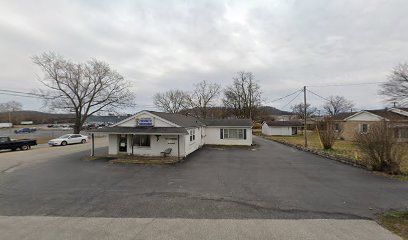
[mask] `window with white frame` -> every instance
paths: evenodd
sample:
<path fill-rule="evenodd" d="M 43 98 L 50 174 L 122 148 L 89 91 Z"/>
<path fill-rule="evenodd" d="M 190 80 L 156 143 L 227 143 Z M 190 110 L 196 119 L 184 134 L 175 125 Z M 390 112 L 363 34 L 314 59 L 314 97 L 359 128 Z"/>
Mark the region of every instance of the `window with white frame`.
<path fill-rule="evenodd" d="M 221 139 L 246 139 L 246 130 L 244 129 L 221 129 L 221 136 L 220 134 Z"/>
<path fill-rule="evenodd" d="M 195 139 L 195 130 L 190 130 L 189 133 L 190 138 L 190 142 L 194 141 Z"/>

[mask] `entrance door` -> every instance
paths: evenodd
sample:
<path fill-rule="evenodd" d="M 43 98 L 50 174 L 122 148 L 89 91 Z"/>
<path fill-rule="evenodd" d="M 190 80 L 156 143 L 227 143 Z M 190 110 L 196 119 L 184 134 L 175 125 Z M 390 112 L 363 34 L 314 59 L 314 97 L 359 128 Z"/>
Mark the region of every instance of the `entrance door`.
<path fill-rule="evenodd" d="M 292 135 L 297 135 L 297 127 L 292 127 Z"/>
<path fill-rule="evenodd" d="M 120 134 L 119 141 L 119 152 L 127 152 L 127 135 L 123 134 L 121 136 Z"/>

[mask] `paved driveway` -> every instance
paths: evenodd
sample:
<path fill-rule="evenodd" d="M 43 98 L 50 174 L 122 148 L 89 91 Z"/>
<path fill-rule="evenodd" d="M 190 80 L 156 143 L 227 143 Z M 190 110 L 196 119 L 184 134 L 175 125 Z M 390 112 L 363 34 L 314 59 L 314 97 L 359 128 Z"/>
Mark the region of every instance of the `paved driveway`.
<path fill-rule="evenodd" d="M 376 214 L 392 208 L 399 209 L 408 208 L 408 183 L 376 175 L 367 171 L 322 158 L 275 143 L 255 137 L 255 142 L 260 146 L 253 151 L 246 149 L 218 149 L 204 148 L 194 153 L 183 163 L 172 166 L 146 166 L 119 164 L 112 164 L 102 161 L 82 161 L 80 157 L 88 155 L 89 151 L 71 152 L 67 155 L 52 154 L 48 152 L 39 163 L 21 167 L 13 171 L 0 173 L 0 215 L 11 216 L 57 216 L 80 217 L 130 217 L 153 218 L 258 219 L 296 219 L 315 218 L 348 219 L 373 218 Z M 10 159 L 14 154 L 29 160 L 34 151 L 0 154 L 0 161 L 4 158 Z M 101 148 L 99 153 L 106 152 L 106 148 Z M 53 147 L 49 151 L 56 151 Z"/>

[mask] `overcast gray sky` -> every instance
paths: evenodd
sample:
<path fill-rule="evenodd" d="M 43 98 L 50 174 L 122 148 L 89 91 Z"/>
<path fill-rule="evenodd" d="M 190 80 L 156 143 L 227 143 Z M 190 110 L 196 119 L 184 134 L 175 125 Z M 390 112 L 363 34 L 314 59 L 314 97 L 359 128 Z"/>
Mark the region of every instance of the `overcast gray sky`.
<path fill-rule="evenodd" d="M 304 85 L 322 85 L 377 82 L 385 80 L 393 66 L 407 60 L 408 46 L 408 0 L 342 0 L 228 1 L 103 1 L 99 0 L 91 1 L 31 1 L 3 0 L 0 4 L 0 83 L 2 89 L 28 91 L 41 86 L 36 79 L 42 72 L 31 62 L 30 56 L 46 51 L 54 51 L 74 61 L 84 61 L 93 57 L 107 62 L 132 83 L 139 104 L 148 106 L 139 108 L 150 108 L 153 93 L 171 88 L 191 90 L 193 83 L 203 80 L 228 85 L 237 71 L 252 71 L 261 85 L 264 98 L 271 100 L 300 89 Z M 340 87 L 315 87 L 309 89 L 323 96 L 342 95 L 354 101 L 357 108 L 376 108 L 386 106 L 377 94 L 378 86 L 374 85 Z M 41 109 L 41 102 L 37 100 L 0 95 L 0 102 L 15 100 L 21 101 L 26 109 Z M 310 102 L 319 107 L 323 103 L 311 94 Z M 280 108 L 288 103 L 289 98 L 271 105 Z M 301 102 L 301 96 L 293 102 Z"/>

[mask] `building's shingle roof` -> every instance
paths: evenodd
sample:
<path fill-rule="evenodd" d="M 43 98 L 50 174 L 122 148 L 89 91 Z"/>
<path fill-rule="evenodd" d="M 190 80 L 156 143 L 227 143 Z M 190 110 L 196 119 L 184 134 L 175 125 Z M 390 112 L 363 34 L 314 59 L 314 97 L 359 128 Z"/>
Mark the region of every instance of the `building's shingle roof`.
<path fill-rule="evenodd" d="M 130 116 L 99 116 L 91 115 L 93 116 L 89 116 L 86 121 L 88 123 L 116 123 L 121 121 L 129 117 Z"/>
<path fill-rule="evenodd" d="M 266 121 L 265 123 L 269 126 L 291 126 L 296 127 L 303 126 L 304 123 L 303 123 L 299 121 Z"/>
<path fill-rule="evenodd" d="M 398 109 L 405 111 L 407 111 L 408 113 L 408 108 L 404 108 L 398 107 Z"/>
<path fill-rule="evenodd" d="M 120 133 L 127 134 L 173 134 L 177 135 L 184 134 L 182 135 L 188 134 L 185 128 L 181 127 L 103 127 L 105 128 L 101 128 L 93 130 L 89 130 L 86 132 L 97 133 L 113 133 L 122 134 Z"/>
<path fill-rule="evenodd" d="M 408 121 L 408 117 L 388 110 L 366 110 L 366 111 L 379 116 L 387 119 L 391 121 Z"/>
<path fill-rule="evenodd" d="M 217 126 L 236 127 L 252 127 L 253 125 L 252 120 L 250 119 L 203 119 L 202 121 L 204 122 L 206 126 Z"/>
<path fill-rule="evenodd" d="M 194 117 L 189 115 L 185 115 L 177 113 L 170 113 L 151 111 L 147 111 L 166 120 L 176 124 L 182 127 L 195 127 L 202 126 L 205 124 L 198 119 Z"/>
<path fill-rule="evenodd" d="M 334 120 L 343 120 L 357 113 L 355 112 L 342 112 L 344 113 L 339 113 L 334 116 L 333 115 Z"/>

